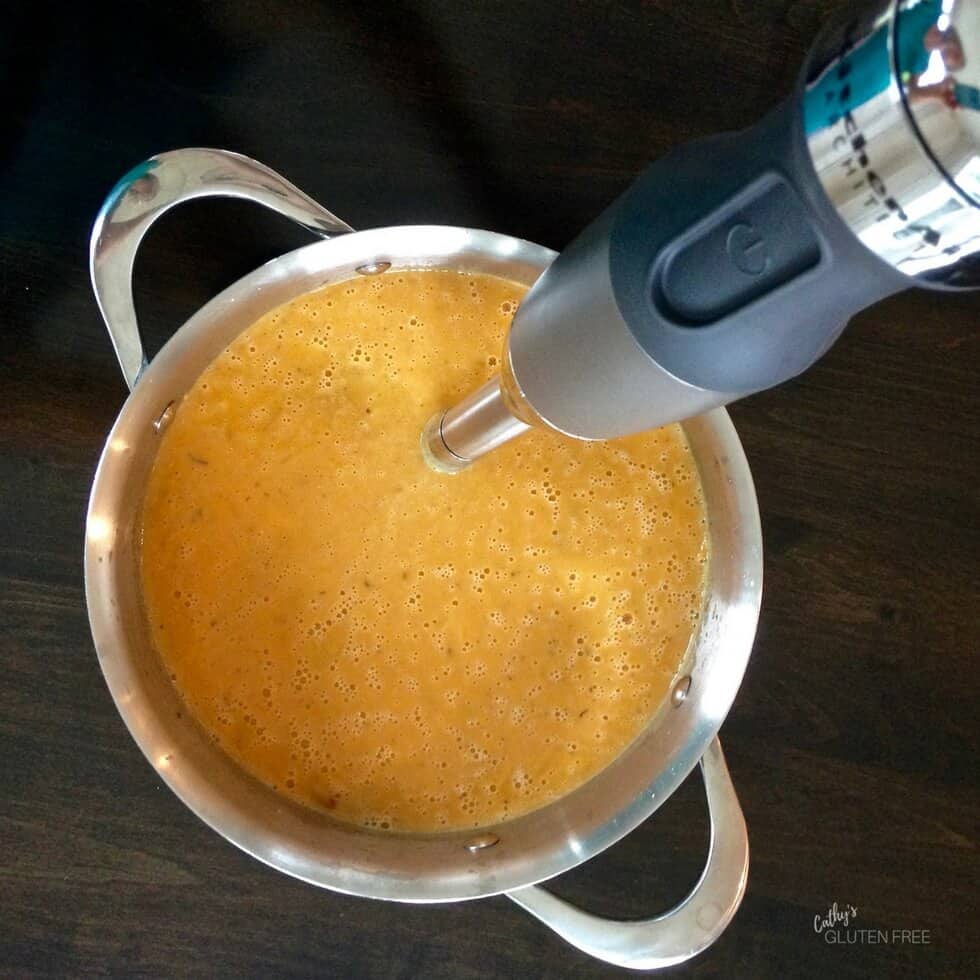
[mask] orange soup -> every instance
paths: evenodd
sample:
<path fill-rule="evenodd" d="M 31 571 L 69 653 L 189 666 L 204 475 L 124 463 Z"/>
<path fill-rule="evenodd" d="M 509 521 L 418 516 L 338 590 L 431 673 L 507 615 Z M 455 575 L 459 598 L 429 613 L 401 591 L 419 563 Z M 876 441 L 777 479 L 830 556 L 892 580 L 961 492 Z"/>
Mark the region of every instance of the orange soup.
<path fill-rule="evenodd" d="M 534 430 L 453 477 L 431 471 L 423 461 L 418 439 L 426 421 L 495 374 L 506 330 L 525 287 L 490 276 L 420 269 L 358 278 L 302 296 L 261 318 L 213 361 L 181 401 L 154 463 L 144 506 L 141 563 L 143 595 L 154 642 L 191 713 L 242 767 L 281 793 L 349 822 L 373 828 L 423 832 L 486 825 L 525 813 L 567 793 L 611 762 L 637 736 L 664 700 L 699 621 L 707 553 L 704 507 L 696 468 L 677 426 L 610 442 L 586 443 Z"/>

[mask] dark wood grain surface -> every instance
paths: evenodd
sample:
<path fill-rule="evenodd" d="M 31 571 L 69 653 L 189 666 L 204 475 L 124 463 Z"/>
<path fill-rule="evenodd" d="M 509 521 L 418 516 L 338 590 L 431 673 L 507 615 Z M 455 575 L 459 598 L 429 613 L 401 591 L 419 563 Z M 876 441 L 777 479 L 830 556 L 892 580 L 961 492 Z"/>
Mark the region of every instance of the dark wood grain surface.
<path fill-rule="evenodd" d="M 124 171 L 153 152 L 190 144 L 235 148 L 272 165 L 357 227 L 426 221 L 491 228 L 560 248 L 626 186 L 646 162 L 682 140 L 751 123 L 787 91 L 830 0 L 578 1 L 574 0 L 257 2 L 65 4 L 7 1 L 0 30 L 0 82 L 6 108 L 0 158 L 0 976 L 599 977 L 616 971 L 580 956 L 503 898 L 442 907 L 412 907 L 347 898 L 301 884 L 254 862 L 201 824 L 160 782 L 124 730 L 101 677 L 85 618 L 81 564 L 85 501 L 102 442 L 126 394 L 87 282 L 87 234 L 103 196 Z M 975 977 L 978 963 L 978 526 L 978 299 L 907 293 L 859 316 L 829 355 L 803 378 L 732 407 L 756 479 L 766 542 L 766 590 L 756 650 L 722 735 L 753 843 L 747 899 L 717 946 L 671 975 L 702 977 Z M 137 266 L 138 305 L 151 351 L 217 290 L 269 258 L 307 241 L 300 232 L 243 204 L 188 204 L 153 228 Z M 610 851 L 553 884 L 557 892 L 597 911 L 629 918 L 656 913 L 680 898 L 699 873 L 708 834 L 702 792 L 695 776 L 646 824 Z M 828 946 L 812 924 L 833 903 L 856 905 L 863 928 L 928 930 L 929 944 Z"/>

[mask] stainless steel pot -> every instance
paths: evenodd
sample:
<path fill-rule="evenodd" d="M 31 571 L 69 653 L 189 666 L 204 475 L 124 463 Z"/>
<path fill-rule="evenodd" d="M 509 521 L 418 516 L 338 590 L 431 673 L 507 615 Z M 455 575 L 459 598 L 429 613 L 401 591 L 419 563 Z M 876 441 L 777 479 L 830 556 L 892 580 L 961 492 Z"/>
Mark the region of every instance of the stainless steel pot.
<path fill-rule="evenodd" d="M 734 428 L 722 409 L 683 423 L 698 466 L 708 508 L 711 552 L 706 611 L 672 695 L 643 732 L 611 765 L 569 795 L 537 811 L 482 831 L 415 835 L 368 832 L 286 800 L 243 771 L 188 717 L 150 642 L 139 593 L 138 559 L 141 501 L 162 434 L 197 376 L 232 339 L 270 309 L 320 285 L 401 268 L 435 267 L 490 273 L 530 285 L 556 256 L 549 249 L 496 233 L 443 226 L 392 227 L 355 232 L 278 175 L 248 158 L 219 150 L 187 149 L 155 156 L 127 174 L 110 194 L 94 226 L 90 253 L 93 287 L 131 393 L 108 437 L 92 487 L 86 527 L 85 580 L 91 627 L 101 666 L 115 703 L 135 740 L 164 781 L 199 817 L 233 843 L 274 868 L 319 886 L 354 895 L 410 902 L 446 902 L 504 893 L 580 949 L 618 965 L 648 970 L 680 962 L 708 947 L 732 919 L 744 893 L 749 859 L 745 825 L 716 736 L 738 689 L 753 643 L 761 597 L 761 533 L 752 479 Z M 137 327 L 131 281 L 134 256 L 142 236 L 157 217 L 176 203 L 205 195 L 247 198 L 281 213 L 327 239 L 275 259 L 223 291 L 181 327 L 150 365 L 146 363 Z M 685 902 L 656 919 L 613 923 L 575 909 L 537 886 L 614 844 L 657 809 L 700 761 L 711 817 L 710 848 L 704 873 Z"/>

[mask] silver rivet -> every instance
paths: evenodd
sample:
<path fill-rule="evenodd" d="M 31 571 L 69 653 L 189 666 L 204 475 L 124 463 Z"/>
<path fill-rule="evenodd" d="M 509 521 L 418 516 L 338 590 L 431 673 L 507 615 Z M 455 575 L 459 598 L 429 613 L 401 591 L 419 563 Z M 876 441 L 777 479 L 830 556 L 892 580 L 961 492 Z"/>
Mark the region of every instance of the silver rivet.
<path fill-rule="evenodd" d="M 146 201 L 155 197 L 159 190 L 159 180 L 155 174 L 148 173 L 133 181 L 126 189 L 127 195 L 132 197 L 137 201 Z"/>
<path fill-rule="evenodd" d="M 154 429 L 157 433 L 161 433 L 171 422 L 175 414 L 174 402 L 170 401 L 158 417 L 152 424 Z"/>
<path fill-rule="evenodd" d="M 391 266 L 391 262 L 387 261 L 379 261 L 360 266 L 355 269 L 356 274 L 368 276 L 381 274 L 388 270 Z"/>
<path fill-rule="evenodd" d="M 476 853 L 481 850 L 492 847 L 498 843 L 500 839 L 497 835 L 490 833 L 484 833 L 472 839 L 465 845 L 467 850 L 472 853 Z"/>
<path fill-rule="evenodd" d="M 676 707 L 683 703 L 686 699 L 691 686 L 691 677 L 688 675 L 679 680 L 675 685 L 671 694 L 671 702 Z"/>

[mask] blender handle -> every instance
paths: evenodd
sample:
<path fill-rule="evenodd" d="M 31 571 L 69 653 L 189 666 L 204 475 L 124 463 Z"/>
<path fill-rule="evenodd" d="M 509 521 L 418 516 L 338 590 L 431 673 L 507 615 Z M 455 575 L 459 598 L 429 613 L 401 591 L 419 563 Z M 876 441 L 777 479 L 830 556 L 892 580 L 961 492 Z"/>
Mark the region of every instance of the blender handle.
<path fill-rule="evenodd" d="M 700 760 L 709 810 L 710 828 L 709 852 L 703 873 L 691 893 L 675 908 L 653 919 L 636 921 L 609 920 L 589 914 L 563 901 L 538 886 L 529 886 L 506 893 L 508 897 L 575 947 L 594 957 L 617 966 L 639 970 L 654 970 L 682 963 L 706 949 L 720 936 L 735 914 L 743 898 L 747 881 L 749 850 L 745 820 L 724 759 L 719 740 L 715 737 Z"/>
<path fill-rule="evenodd" d="M 354 230 L 271 169 L 246 156 L 223 150 L 203 148 L 186 148 L 155 155 L 129 171 L 110 192 L 93 225 L 90 244 L 90 273 L 95 295 L 129 389 L 133 389 L 147 363 L 139 331 L 133 298 L 132 281 L 135 254 L 146 231 L 168 209 L 187 200 L 208 197 L 231 197 L 252 201 L 275 211 L 324 238 Z"/>

